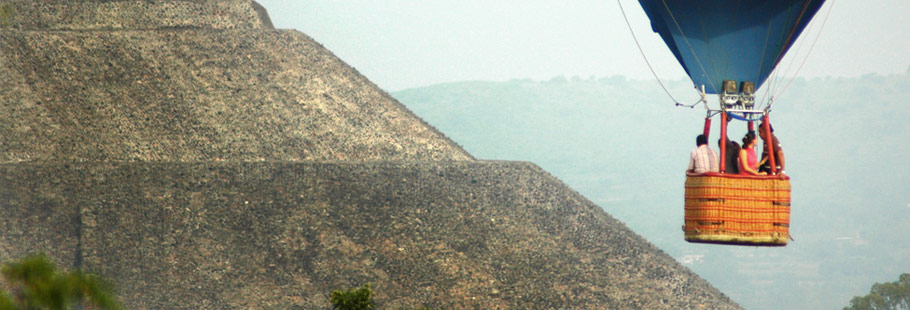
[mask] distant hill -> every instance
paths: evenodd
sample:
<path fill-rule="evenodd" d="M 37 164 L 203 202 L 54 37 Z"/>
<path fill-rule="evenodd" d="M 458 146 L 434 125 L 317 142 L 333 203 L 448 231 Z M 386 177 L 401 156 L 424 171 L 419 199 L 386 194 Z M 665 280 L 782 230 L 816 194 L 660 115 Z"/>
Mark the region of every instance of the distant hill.
<path fill-rule="evenodd" d="M 881 76 L 870 75 L 857 78 L 796 79 L 773 105 L 772 121 L 787 153 L 788 172 L 793 178 L 793 204 L 791 232 L 795 240 L 785 248 L 776 249 L 688 244 L 682 239 L 682 187 L 688 152 L 694 147 L 694 137 L 702 130 L 705 111 L 701 105 L 692 109 L 675 106 L 655 81 L 636 81 L 618 77 L 584 79 L 557 77 L 548 81 L 516 80 L 501 82 L 475 81 L 443 84 L 400 91 L 392 94 L 478 158 L 534 161 L 561 179 L 720 288 L 749 309 L 836 309 L 847 305 L 852 296 L 863 295 L 870 285 L 910 269 L 910 167 L 904 158 L 910 151 L 910 109 L 900 93 L 910 87 L 910 75 Z M 698 100 L 687 81 L 667 81 L 672 94 L 687 105 Z M 738 140 L 744 132 L 744 123 L 733 122 L 730 137 Z M 716 141 L 719 129 L 715 118 L 711 141 Z M 777 92 L 789 81 L 778 81 Z"/>

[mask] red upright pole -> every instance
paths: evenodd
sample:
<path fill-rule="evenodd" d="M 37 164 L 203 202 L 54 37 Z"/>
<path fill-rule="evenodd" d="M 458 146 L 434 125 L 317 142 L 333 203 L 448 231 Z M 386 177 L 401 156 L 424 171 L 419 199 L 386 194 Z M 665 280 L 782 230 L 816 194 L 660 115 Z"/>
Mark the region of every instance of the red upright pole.
<path fill-rule="evenodd" d="M 769 163 L 772 175 L 777 175 L 776 163 L 773 145 L 773 137 L 771 134 L 770 130 L 769 115 L 765 114 L 762 120 L 762 127 L 761 129 L 765 135 L 766 138 L 764 142 L 767 152 L 769 155 Z"/>
<path fill-rule="evenodd" d="M 719 147 L 720 151 L 719 166 L 719 170 L 721 173 L 725 173 L 726 156 L 727 134 L 727 117 L 726 112 L 721 112 L 721 122 L 720 143 Z"/>
<path fill-rule="evenodd" d="M 706 138 L 710 137 L 709 136 L 711 123 L 711 119 L 710 118 L 706 118 L 705 121 L 703 133 Z"/>

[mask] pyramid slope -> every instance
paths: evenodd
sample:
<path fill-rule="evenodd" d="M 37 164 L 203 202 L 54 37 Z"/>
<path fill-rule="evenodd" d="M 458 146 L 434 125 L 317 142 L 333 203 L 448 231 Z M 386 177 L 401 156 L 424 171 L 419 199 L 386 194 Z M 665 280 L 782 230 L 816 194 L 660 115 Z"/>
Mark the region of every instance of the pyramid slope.
<path fill-rule="evenodd" d="M 44 31 L 63 30 L 98 30 L 105 31 L 149 29 L 260 29 L 272 28 L 270 20 L 259 4 L 250 0 L 69 0 L 4 0 L 0 6 L 0 27 L 20 30 L 40 30 Z"/>
<path fill-rule="evenodd" d="M 470 155 L 310 38 L 296 31 L 261 31 L 160 30 L 152 31 L 0 31 L 0 114 L 0 161 L 249 161 L 360 160 L 469 160 Z"/>
<path fill-rule="evenodd" d="M 119 284 L 118 294 L 130 309 L 292 308 L 326 309 L 329 291 L 373 282 L 377 301 L 389 309 L 428 306 L 434 308 L 739 309 L 735 303 L 577 193 L 531 163 L 478 161 L 309 37 L 296 31 L 272 31 L 264 12 L 249 0 L 125 1 L 14 1 L 1 5 L 0 28 L 0 147 L 0 262 L 43 251 L 61 265 L 95 271 Z"/>
<path fill-rule="evenodd" d="M 434 161 L 428 162 L 286 163 L 142 163 L 14 164 L 0 165 L 3 187 L 0 191 L 0 224 L 8 231 L 29 232 L 3 238 L 0 257 L 18 256 L 31 251 L 48 251 L 64 264 L 89 269 L 116 280 L 127 308 L 197 309 L 202 308 L 328 308 L 329 291 L 371 283 L 383 308 L 557 309 L 739 309 L 735 303 L 584 198 L 533 164 L 518 162 Z M 28 226 L 47 214 L 29 212 L 37 204 L 59 225 Z"/>

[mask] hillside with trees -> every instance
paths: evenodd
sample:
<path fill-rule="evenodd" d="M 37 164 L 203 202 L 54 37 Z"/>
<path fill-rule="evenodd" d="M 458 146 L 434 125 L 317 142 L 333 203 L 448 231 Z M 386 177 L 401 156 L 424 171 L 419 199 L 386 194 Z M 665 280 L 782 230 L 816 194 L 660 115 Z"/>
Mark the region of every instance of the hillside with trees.
<path fill-rule="evenodd" d="M 857 296 L 850 300 L 850 306 L 844 308 L 844 310 L 865 310 L 888 309 L 897 310 L 910 309 L 910 274 L 905 273 L 900 275 L 898 281 L 882 283 L 875 283 L 872 287 L 869 294 L 861 297 Z"/>

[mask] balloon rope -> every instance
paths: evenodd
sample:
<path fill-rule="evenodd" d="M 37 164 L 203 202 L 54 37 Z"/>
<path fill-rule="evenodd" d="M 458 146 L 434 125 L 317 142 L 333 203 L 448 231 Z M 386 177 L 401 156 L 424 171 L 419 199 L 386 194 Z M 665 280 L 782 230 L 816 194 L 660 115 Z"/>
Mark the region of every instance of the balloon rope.
<path fill-rule="evenodd" d="M 799 24 L 805 15 L 807 9 L 811 0 L 806 0 L 800 13 L 795 21 L 790 33 L 787 38 L 784 42 L 783 46 L 789 45 L 791 41 L 795 40 L 795 35 Z M 783 59 L 785 48 L 779 51 L 777 56 L 775 60 L 775 64 L 779 63 L 782 58 Z"/>
<path fill-rule="evenodd" d="M 630 22 L 622 5 L 620 0 L 617 0 L 617 2 L 635 43 L 643 58 L 652 74 L 666 94 L 675 102 L 676 106 L 683 106 L 694 107 L 698 102 L 694 103 L 691 105 L 684 105 L 679 102 L 670 92 L 659 77 L 648 59 L 641 46 L 635 34 Z"/>
<path fill-rule="evenodd" d="M 785 80 L 787 75 L 792 67 L 792 63 L 788 63 L 785 72 L 781 73 L 783 65 L 782 61 L 784 56 L 784 51 L 790 49 L 786 47 L 794 37 L 795 32 L 804 15 L 809 3 L 812 0 L 806 0 L 803 5 L 803 7 L 793 25 L 785 41 L 782 43 L 779 41 L 776 43 L 785 47 L 778 52 L 773 67 L 765 83 L 764 91 L 762 97 L 759 101 L 763 104 L 770 93 L 771 101 L 778 93 L 777 88 L 780 83 Z M 795 43 L 792 47 L 796 47 L 795 51 L 790 50 L 790 54 L 798 53 L 802 48 L 802 44 L 796 45 Z M 765 47 L 767 47 L 768 41 L 766 37 Z M 762 60 L 763 62 L 765 54 L 763 52 Z"/>
<path fill-rule="evenodd" d="M 824 28 L 832 10 L 834 0 L 827 0 L 832 4 L 828 6 L 828 10 L 808 50 L 802 60 L 796 60 L 800 62 L 796 70 L 790 78 L 786 78 L 789 74 L 794 65 L 793 62 L 788 63 L 786 69 L 782 74 L 780 66 L 772 71 L 765 85 L 762 97 L 759 101 L 762 105 L 767 104 L 768 108 L 775 99 L 787 91 L 792 84 L 810 56 Z M 792 55 L 798 55 L 804 44 L 799 44 L 796 48 L 796 53 L 791 52 Z M 782 88 L 778 87 L 780 83 L 787 83 Z M 809 27 L 804 31 L 809 32 Z M 770 93 L 770 99 L 766 100 Z"/>
<path fill-rule="evenodd" d="M 795 35 L 798 28 L 799 22 L 803 19 L 811 1 L 812 0 L 805 0 L 805 1 L 797 19 L 795 20 L 787 39 L 784 40 L 782 46 L 787 46 L 791 45 L 791 41 L 795 40 Z M 769 78 L 770 80 L 766 89 L 766 93 L 772 93 L 771 97 L 773 101 L 774 96 L 774 91 L 770 89 L 776 84 L 774 80 L 777 75 L 779 70 L 773 70 Z M 779 65 L 782 59 L 787 48 L 782 48 L 778 53 L 774 62 L 775 66 Z"/>
<path fill-rule="evenodd" d="M 804 65 L 807 61 L 813 50 L 821 34 L 824 29 L 831 12 L 834 4 L 834 0 L 831 0 L 825 17 L 822 22 L 821 26 L 806 55 L 801 62 L 796 71 L 782 90 L 772 97 L 780 96 L 789 88 Z"/>

